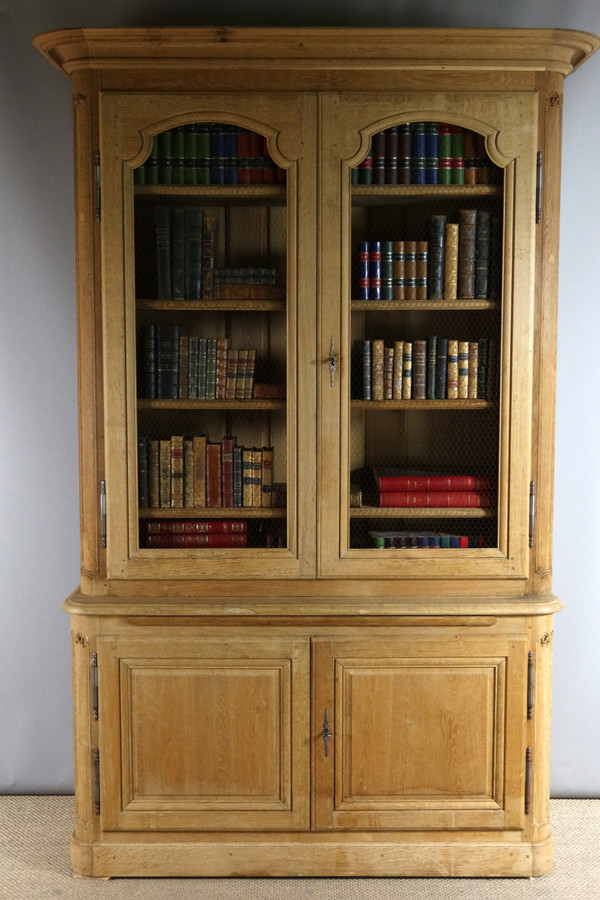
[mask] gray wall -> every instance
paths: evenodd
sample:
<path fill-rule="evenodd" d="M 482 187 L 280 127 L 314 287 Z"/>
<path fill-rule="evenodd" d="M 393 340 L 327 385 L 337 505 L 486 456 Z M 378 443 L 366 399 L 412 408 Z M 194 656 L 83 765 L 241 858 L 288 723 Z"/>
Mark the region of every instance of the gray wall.
<path fill-rule="evenodd" d="M 78 532 L 76 346 L 70 82 L 47 64 L 30 46 L 34 34 L 63 27 L 195 24 L 258 25 L 501 26 L 568 27 L 600 33 L 600 4 L 595 0 L 506 0 L 493 6 L 477 0 L 368 0 L 289 0 L 284 10 L 280 0 L 209 0 L 205 3 L 149 0 L 22 0 L 12 8 L 0 1 L 0 403 L 0 793 L 71 792 L 72 760 L 69 623 L 59 604 L 78 583 Z M 556 621 L 552 775 L 553 796 L 600 796 L 600 767 L 596 764 L 600 738 L 600 605 L 597 588 L 600 578 L 600 477 L 597 472 L 600 425 L 597 409 L 600 375 L 597 354 L 600 319 L 597 270 L 600 244 L 600 162 L 599 54 L 566 81 L 563 154 L 563 191 L 561 228 L 554 588 L 567 608 Z"/>

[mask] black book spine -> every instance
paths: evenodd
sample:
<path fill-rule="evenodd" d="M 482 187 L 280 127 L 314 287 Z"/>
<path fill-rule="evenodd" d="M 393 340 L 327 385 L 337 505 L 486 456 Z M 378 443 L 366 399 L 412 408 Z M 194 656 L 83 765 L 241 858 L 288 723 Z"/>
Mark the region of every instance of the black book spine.
<path fill-rule="evenodd" d="M 155 229 L 157 273 L 157 295 L 160 300 L 172 300 L 171 267 L 171 207 L 164 205 L 160 205 L 155 208 Z"/>
<path fill-rule="evenodd" d="M 156 399 L 157 393 L 157 361 L 156 338 L 156 326 L 152 324 L 142 326 L 138 339 L 139 343 L 139 364 L 138 393 L 139 397 L 150 399 Z"/>
<path fill-rule="evenodd" d="M 138 500 L 140 508 L 149 508 L 149 480 L 148 457 L 148 443 L 145 437 L 138 438 Z"/>
<path fill-rule="evenodd" d="M 427 340 L 427 399 L 436 399 L 436 385 L 437 363 L 437 336 L 429 336 Z"/>
<path fill-rule="evenodd" d="M 398 184 L 411 184 L 411 179 L 412 152 L 411 139 L 411 125 L 407 123 L 399 126 L 398 137 Z"/>
<path fill-rule="evenodd" d="M 428 299 L 444 299 L 445 248 L 445 235 L 447 219 L 446 215 L 435 215 L 430 218 L 428 241 Z"/>
<path fill-rule="evenodd" d="M 372 177 L 372 183 L 378 185 L 382 185 L 386 183 L 385 137 L 385 132 L 381 131 L 374 135 L 372 141 L 373 162 Z"/>
<path fill-rule="evenodd" d="M 158 325 L 157 330 L 157 398 L 162 399 L 177 399 L 178 395 L 179 351 L 179 325 Z"/>
<path fill-rule="evenodd" d="M 437 341 L 436 366 L 435 399 L 446 399 L 447 389 L 447 363 L 448 339 L 438 337 Z"/>
<path fill-rule="evenodd" d="M 490 230 L 491 216 L 489 211 L 481 210 L 477 212 L 476 239 L 475 284 L 475 297 L 478 299 L 487 299 L 489 296 L 489 271 L 490 249 Z"/>
<path fill-rule="evenodd" d="M 399 141 L 398 126 L 393 126 L 385 131 L 385 184 L 394 185 L 398 183 L 398 163 Z"/>
<path fill-rule="evenodd" d="M 203 279 L 202 268 L 203 246 L 203 210 L 190 208 L 185 210 L 185 300 L 200 300 L 203 295 Z"/>

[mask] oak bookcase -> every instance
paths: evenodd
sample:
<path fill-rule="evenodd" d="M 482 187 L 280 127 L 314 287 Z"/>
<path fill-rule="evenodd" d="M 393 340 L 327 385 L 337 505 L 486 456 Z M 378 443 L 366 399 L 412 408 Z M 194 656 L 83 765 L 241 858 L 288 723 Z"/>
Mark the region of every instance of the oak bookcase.
<path fill-rule="evenodd" d="M 75 712 L 76 819 L 71 853 L 76 874 L 92 876 L 443 876 L 532 876 L 550 869 L 553 845 L 548 821 L 551 650 L 556 597 L 550 592 L 560 141 L 563 79 L 599 47 L 596 36 L 567 30 L 169 28 L 65 30 L 39 36 L 34 45 L 73 81 L 75 132 L 82 552 L 81 585 L 64 603 L 72 623 Z M 470 247 L 485 270 L 483 286 L 428 296 L 422 268 L 415 283 L 400 242 L 427 242 L 430 266 L 434 252 L 433 221 L 454 226 L 465 212 L 493 231 L 488 245 Z M 384 504 L 378 477 L 483 478 L 488 498 L 476 507 Z M 459 378 L 487 372 L 478 393 L 436 394 L 415 355 L 433 337 L 462 343 Z M 367 353 L 380 353 L 407 378 L 406 350 L 413 350 L 413 394 L 375 386 L 380 370 Z M 420 144 L 393 155 L 398 134 L 417 136 L 426 123 L 428 184 L 398 184 L 400 169 L 413 165 L 420 181 Z M 197 348 L 220 353 L 222 387 L 207 388 L 210 366 L 188 361 Z M 174 284 L 195 260 L 200 300 Z M 225 438 L 250 452 L 247 473 L 240 450 L 231 469 Z M 203 435 L 221 460 L 221 474 L 204 461 Z M 451 370 L 430 348 L 428 362 L 446 379 Z M 206 505 L 205 475 L 219 493 L 221 505 Z M 399 268 L 378 267 L 378 241 Z M 245 350 L 256 351 L 254 381 L 251 385 Z M 449 158 L 441 135 L 459 135 Z"/>

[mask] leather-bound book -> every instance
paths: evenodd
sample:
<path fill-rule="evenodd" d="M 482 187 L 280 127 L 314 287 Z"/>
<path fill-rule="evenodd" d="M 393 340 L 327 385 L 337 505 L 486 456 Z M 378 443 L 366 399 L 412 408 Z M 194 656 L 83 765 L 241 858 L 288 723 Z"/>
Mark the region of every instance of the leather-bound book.
<path fill-rule="evenodd" d="M 234 477 L 233 460 L 235 439 L 226 437 L 222 439 L 221 450 L 222 480 L 222 506 L 230 508 L 234 507 Z"/>
<path fill-rule="evenodd" d="M 428 273 L 428 243 L 425 241 L 418 241 L 416 244 L 416 299 L 420 301 L 427 299 L 428 294 L 427 271 Z"/>
<path fill-rule="evenodd" d="M 197 370 L 197 399 L 206 399 L 207 383 L 207 339 L 200 336 L 197 340 L 198 349 L 197 354 L 198 361 Z"/>
<path fill-rule="evenodd" d="M 425 122 L 425 140 L 424 144 L 425 150 L 425 156 L 424 179 L 425 184 L 438 184 L 439 156 L 439 127 L 437 122 Z"/>
<path fill-rule="evenodd" d="M 417 245 L 416 241 L 405 241 L 405 282 L 406 286 L 405 295 L 406 300 L 414 302 L 417 298 Z"/>
<path fill-rule="evenodd" d="M 458 399 L 458 340 L 448 339 L 447 362 L 447 399 Z"/>
<path fill-rule="evenodd" d="M 479 345 L 477 341 L 469 342 L 468 378 L 468 395 L 469 399 L 477 399 L 478 375 L 478 353 Z"/>
<path fill-rule="evenodd" d="M 272 503 L 273 469 L 273 447 L 263 447 L 261 454 L 261 505 L 264 507 L 271 507 Z"/>
<path fill-rule="evenodd" d="M 406 259 L 405 242 L 401 240 L 393 241 L 392 257 L 393 263 L 393 291 L 392 300 L 402 300 L 406 299 L 406 274 L 405 270 L 406 264 Z"/>
<path fill-rule="evenodd" d="M 206 506 L 214 508 L 223 506 L 222 493 L 222 471 L 221 444 L 207 441 L 206 448 Z"/>
<path fill-rule="evenodd" d="M 211 123 L 210 128 L 210 184 L 225 184 L 225 127 L 223 123 Z"/>
<path fill-rule="evenodd" d="M 476 151 L 477 179 L 477 184 L 489 184 L 491 180 L 491 164 L 486 149 L 484 135 L 476 135 Z"/>
<path fill-rule="evenodd" d="M 459 225 L 451 223 L 446 225 L 445 240 L 444 299 L 450 300 L 457 299 L 458 293 L 458 262 L 459 240 Z"/>
<path fill-rule="evenodd" d="M 403 365 L 402 388 L 402 399 L 412 399 L 412 342 L 403 341 Z"/>
<path fill-rule="evenodd" d="M 247 532 L 247 521 L 242 519 L 150 519 L 145 522 L 145 532 L 147 536 L 153 534 L 224 534 L 237 533 L 241 534 Z"/>
<path fill-rule="evenodd" d="M 215 216 L 204 216 L 203 225 L 202 271 L 202 299 L 209 300 L 214 299 L 214 289 L 215 281 L 214 277 L 218 224 Z"/>
<path fill-rule="evenodd" d="M 244 447 L 242 453 L 242 495 L 244 507 L 252 507 L 254 494 L 253 489 L 253 449 Z"/>
<path fill-rule="evenodd" d="M 245 380 L 245 392 L 244 399 L 252 399 L 253 395 L 254 382 L 255 378 L 256 349 L 251 348 L 248 351 Z"/>
<path fill-rule="evenodd" d="M 217 343 L 216 368 L 215 399 L 226 399 L 227 374 L 228 356 L 228 346 L 229 342 L 227 338 L 218 338 Z"/>
<path fill-rule="evenodd" d="M 436 364 L 435 399 L 447 399 L 447 363 L 448 339 L 439 336 L 437 340 L 436 359 Z"/>
<path fill-rule="evenodd" d="M 420 491 L 391 491 L 379 493 L 379 503 L 380 507 L 420 508 L 490 508 L 493 504 L 493 497 L 487 492 L 442 491 L 438 492 Z"/>
<path fill-rule="evenodd" d="M 358 165 L 358 183 L 362 185 L 371 185 L 373 182 L 373 157 L 371 149 L 363 161 Z"/>
<path fill-rule="evenodd" d="M 464 183 L 467 185 L 473 185 L 477 183 L 476 134 L 468 129 L 464 136 Z"/>
<path fill-rule="evenodd" d="M 428 299 L 444 299 L 445 248 L 445 240 L 447 219 L 446 215 L 434 215 L 429 219 L 428 238 Z"/>
<path fill-rule="evenodd" d="M 464 129 L 458 126 L 451 126 L 451 183 L 460 185 L 464 184 Z"/>
<path fill-rule="evenodd" d="M 258 507 L 262 506 L 262 449 L 253 448 L 252 453 L 252 484 L 253 506 Z"/>
<path fill-rule="evenodd" d="M 234 444 L 233 453 L 234 494 L 234 500 L 233 505 L 238 508 L 243 506 L 243 447 Z M 235 520 L 240 522 L 243 520 Z"/>
<path fill-rule="evenodd" d="M 142 398 L 155 399 L 157 395 L 157 350 L 156 327 L 153 323 L 141 326 L 138 338 L 138 396 Z"/>
<path fill-rule="evenodd" d="M 489 211 L 485 210 L 480 210 L 477 214 L 476 228 L 475 275 L 474 296 L 479 299 L 487 299 L 489 296 L 489 273 L 490 251 L 490 234 L 491 216 Z"/>
<path fill-rule="evenodd" d="M 384 400 L 384 342 L 381 338 L 371 341 L 372 363 L 372 400 Z"/>
<path fill-rule="evenodd" d="M 183 435 L 172 435 L 171 441 L 171 508 L 183 508 L 184 504 L 184 440 Z"/>
<path fill-rule="evenodd" d="M 245 388 L 248 360 L 248 349 L 240 349 L 238 352 L 237 374 L 235 390 L 235 399 L 241 400 L 245 399 Z"/>
<path fill-rule="evenodd" d="M 198 123 L 197 131 L 196 183 L 199 185 L 206 185 L 210 184 L 210 123 Z"/>
<path fill-rule="evenodd" d="M 184 507 L 189 508 L 194 508 L 194 464 L 193 443 L 193 439 L 184 439 Z"/>
<path fill-rule="evenodd" d="M 370 340 L 365 340 L 361 342 L 362 346 L 362 397 L 358 399 L 372 400 L 372 348 Z"/>
<path fill-rule="evenodd" d="M 451 126 L 449 125 L 440 123 L 438 127 L 438 183 L 445 185 L 451 184 L 452 157 L 451 140 Z"/>
<path fill-rule="evenodd" d="M 203 254 L 203 213 L 201 209 L 190 208 L 185 210 L 185 300 L 198 300 L 202 298 L 203 290 L 202 260 Z"/>
<path fill-rule="evenodd" d="M 369 300 L 381 300 L 381 241 L 371 241 L 369 244 Z"/>
<path fill-rule="evenodd" d="M 469 362 L 469 343 L 466 341 L 458 341 L 458 397 L 461 399 L 468 399 Z"/>
<path fill-rule="evenodd" d="M 200 339 L 192 336 L 188 340 L 188 373 L 187 383 L 188 393 L 187 395 L 189 399 L 199 399 L 199 343 Z"/>
<path fill-rule="evenodd" d="M 177 399 L 178 393 L 179 353 L 179 325 L 156 325 L 157 359 L 157 398 L 162 399 Z"/>
<path fill-rule="evenodd" d="M 207 338 L 207 345 L 206 380 L 206 399 L 216 399 L 216 380 L 217 358 L 217 339 L 213 338 Z"/>
<path fill-rule="evenodd" d="M 206 435 L 193 436 L 192 442 L 193 444 L 193 460 L 194 502 L 194 507 L 204 508 L 207 504 L 206 490 L 207 472 L 207 439 Z"/>
<path fill-rule="evenodd" d="M 488 338 L 481 338 L 478 342 L 478 366 L 477 399 L 487 399 L 488 391 L 488 376 L 489 350 L 490 342 Z"/>
<path fill-rule="evenodd" d="M 224 184 L 234 185 L 238 183 L 238 142 L 237 127 L 234 125 L 223 125 L 224 131 Z"/>
<path fill-rule="evenodd" d="M 172 184 L 177 185 L 181 185 L 185 184 L 185 126 L 179 126 L 172 129 Z"/>
<path fill-rule="evenodd" d="M 250 148 L 249 133 L 248 129 L 240 127 L 237 132 L 238 177 L 238 184 L 251 184 L 250 171 Z"/>
<path fill-rule="evenodd" d="M 159 184 L 166 185 L 172 184 L 172 131 L 168 130 L 158 134 L 158 152 Z"/>
<path fill-rule="evenodd" d="M 146 437 L 140 436 L 138 439 L 138 452 L 137 456 L 138 462 L 138 504 L 140 508 L 149 508 L 149 481 L 148 458 L 148 441 Z"/>
<path fill-rule="evenodd" d="M 394 347 L 384 347 L 384 399 L 389 400 L 393 399 L 393 388 L 394 366 Z"/>
<path fill-rule="evenodd" d="M 436 383 L 437 361 L 437 336 L 429 336 L 427 339 L 427 391 L 426 393 L 427 399 L 436 399 Z"/>
<path fill-rule="evenodd" d="M 425 184 L 425 166 L 426 162 L 425 139 L 425 122 L 413 122 L 411 128 L 411 183 L 416 184 Z"/>
<path fill-rule="evenodd" d="M 369 241 L 359 241 L 357 247 L 357 264 L 356 287 L 356 296 L 358 300 L 369 300 Z"/>
<path fill-rule="evenodd" d="M 475 267 L 477 210 L 464 209 L 459 211 L 459 246 L 458 269 L 458 294 L 461 299 L 470 299 L 474 297 L 475 289 Z"/>
<path fill-rule="evenodd" d="M 399 142 L 398 161 L 398 184 L 406 184 L 411 184 L 412 149 L 411 132 L 411 126 L 408 122 L 400 125 L 398 131 Z"/>
<path fill-rule="evenodd" d="M 263 183 L 263 168 L 261 162 L 261 152 L 262 144 L 260 135 L 253 131 L 250 131 L 248 139 L 250 152 L 249 156 L 250 162 L 249 170 L 250 174 L 250 182 L 253 184 Z"/>
<path fill-rule="evenodd" d="M 160 508 L 160 453 L 159 440 L 155 439 L 148 439 L 148 475 L 149 497 L 149 508 Z"/>
<path fill-rule="evenodd" d="M 157 277 L 157 297 L 161 300 L 172 300 L 171 269 L 171 207 L 162 204 L 155 207 L 155 230 Z"/>
<path fill-rule="evenodd" d="M 381 300 L 393 300 L 393 241 L 381 241 Z"/>
<path fill-rule="evenodd" d="M 393 382 L 392 393 L 392 399 L 397 400 L 402 399 L 403 360 L 403 353 L 404 341 L 395 341 L 394 346 Z"/>
<path fill-rule="evenodd" d="M 397 126 L 392 126 L 385 131 L 385 184 L 394 185 L 398 183 L 399 130 Z"/>
<path fill-rule="evenodd" d="M 170 439 L 159 440 L 159 468 L 160 490 L 160 508 L 170 508 L 171 504 L 171 443 Z"/>
<path fill-rule="evenodd" d="M 198 144 L 197 133 L 198 127 L 196 123 L 192 123 L 184 125 L 184 183 L 190 185 L 197 185 L 197 172 L 196 168 L 197 148 Z"/>
<path fill-rule="evenodd" d="M 145 172 L 145 183 L 155 185 L 159 184 L 159 156 L 158 135 L 155 135 L 153 139 L 150 155 L 144 166 Z"/>
<path fill-rule="evenodd" d="M 226 386 L 225 399 L 236 399 L 236 392 L 238 373 L 239 350 L 235 350 L 229 349 L 227 356 L 227 365 Z"/>
<path fill-rule="evenodd" d="M 178 378 L 178 397 L 181 399 L 187 399 L 188 395 L 189 341 L 189 337 L 184 335 L 180 335 L 179 340 Z"/>
<path fill-rule="evenodd" d="M 427 342 L 424 340 L 414 340 L 412 346 L 412 399 L 426 399 L 426 393 L 427 357 Z"/>
<path fill-rule="evenodd" d="M 247 533 L 236 534 L 218 533 L 213 534 L 201 533 L 192 534 L 186 533 L 175 533 L 173 534 L 149 534 L 146 539 L 146 548 L 153 549 L 160 548 L 183 549 L 194 549 L 204 547 L 222 548 L 241 547 L 247 547 Z"/>
<path fill-rule="evenodd" d="M 381 131 L 373 135 L 372 142 L 372 151 L 373 155 L 372 170 L 372 183 L 376 185 L 381 185 L 385 184 L 386 165 L 385 152 L 385 132 Z"/>
<path fill-rule="evenodd" d="M 172 213 L 171 234 L 172 274 L 172 298 L 175 300 L 184 300 L 186 295 L 185 272 L 185 211 L 181 208 L 175 208 Z"/>

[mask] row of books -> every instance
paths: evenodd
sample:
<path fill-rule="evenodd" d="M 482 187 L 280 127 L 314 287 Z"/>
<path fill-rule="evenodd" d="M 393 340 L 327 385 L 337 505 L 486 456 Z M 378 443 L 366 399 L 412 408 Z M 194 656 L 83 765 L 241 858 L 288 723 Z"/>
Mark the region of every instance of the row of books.
<path fill-rule="evenodd" d="M 402 240 L 381 240 L 359 241 L 356 250 L 356 299 L 363 300 L 489 299 L 490 293 L 490 264 L 493 229 L 497 233 L 497 223 L 486 210 L 463 209 L 458 212 L 458 223 L 448 222 L 446 215 L 434 215 L 428 222 L 428 241 Z"/>
<path fill-rule="evenodd" d="M 457 126 L 434 122 L 414 122 L 392 127 L 373 135 L 369 153 L 363 162 L 351 170 L 351 183 L 371 185 L 420 184 L 460 185 L 487 184 L 501 181 L 501 170 L 490 161 L 485 148 L 485 140 L 482 135 Z"/>
<path fill-rule="evenodd" d="M 449 534 L 441 532 L 388 531 L 369 531 L 374 547 L 380 549 L 464 549 L 488 546 L 485 538 L 481 536 L 476 537 L 464 535 Z"/>
<path fill-rule="evenodd" d="M 149 399 L 223 399 L 248 400 L 253 398 L 256 354 L 256 349 L 232 349 L 228 338 L 209 338 L 183 335 L 179 325 L 148 324 L 141 326 L 138 341 L 138 396 Z"/>
<path fill-rule="evenodd" d="M 475 341 L 451 339 L 430 335 L 427 339 L 408 341 L 399 340 L 388 346 L 383 339 L 355 341 L 354 348 L 352 395 L 355 400 L 396 400 L 427 399 L 434 400 L 473 399 L 496 400 L 498 383 L 496 341 L 492 338 L 481 338 Z"/>
<path fill-rule="evenodd" d="M 144 548 L 153 548 L 246 547 L 248 542 L 247 531 L 247 521 L 242 519 L 182 519 L 154 520 L 150 519 L 143 522 L 142 527 L 142 539 Z"/>
<path fill-rule="evenodd" d="M 275 165 L 268 151 L 266 138 L 248 129 L 222 123 L 192 123 L 163 132 L 155 136 L 149 158 L 143 165 L 134 170 L 134 184 L 175 185 L 201 185 L 272 184 L 285 182 L 285 170 Z"/>
<path fill-rule="evenodd" d="M 271 507 L 273 499 L 273 447 L 265 447 L 261 449 L 238 446 L 235 438 L 224 437 L 221 442 L 210 442 L 205 434 L 188 438 L 183 435 L 173 435 L 167 439 L 140 438 L 138 442 L 138 475 L 139 503 L 141 508 L 212 508 Z"/>
<path fill-rule="evenodd" d="M 368 476 L 377 493 L 379 507 L 406 508 L 489 508 L 495 504 L 496 482 L 488 476 L 451 474 L 445 475 L 408 475 L 394 467 L 373 467 L 368 472 Z"/>

